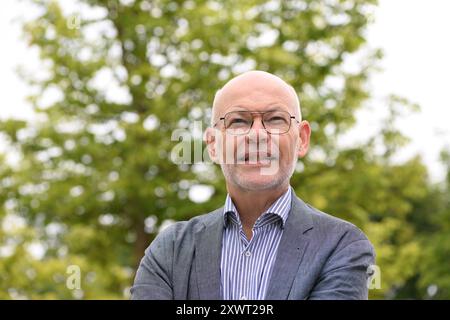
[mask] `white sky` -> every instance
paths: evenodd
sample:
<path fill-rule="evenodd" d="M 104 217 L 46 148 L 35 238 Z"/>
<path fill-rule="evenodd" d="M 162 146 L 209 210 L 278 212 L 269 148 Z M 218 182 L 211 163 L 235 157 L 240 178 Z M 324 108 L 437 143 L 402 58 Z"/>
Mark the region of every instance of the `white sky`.
<path fill-rule="evenodd" d="M 447 123 L 450 118 L 450 100 L 447 92 L 450 91 L 450 44 L 449 40 L 450 22 L 448 15 L 450 11 L 450 0 L 381 0 L 377 13 L 376 22 L 368 30 L 369 46 L 382 48 L 385 54 L 382 64 L 384 71 L 374 76 L 371 83 L 372 93 L 377 99 L 392 93 L 402 96 L 421 105 L 422 109 L 420 113 L 403 118 L 399 123 L 399 128 L 412 139 L 412 143 L 399 155 L 398 160 L 405 160 L 415 154 L 420 154 L 429 168 L 434 181 L 443 179 L 443 168 L 438 162 L 438 153 L 444 145 L 450 146 L 450 127 Z M 1 90 L 0 117 L 32 118 L 32 112 L 24 100 L 29 88 L 14 73 L 17 66 L 27 64 L 38 68 L 36 53 L 25 46 L 21 39 L 19 25 L 11 20 L 30 11 L 23 1 L 8 0 L 0 11 L 0 27 L 2 39 L 2 46 L 0 52 L 0 86 Z M 375 111 L 360 112 L 358 124 L 355 129 L 351 131 L 350 140 L 356 140 L 368 133 L 367 129 L 378 127 L 383 107 L 374 101 Z"/>
<path fill-rule="evenodd" d="M 374 76 L 372 82 L 374 94 L 380 96 L 392 93 L 405 97 L 421 106 L 421 112 L 405 118 L 399 122 L 399 126 L 405 134 L 411 138 L 412 142 L 404 151 L 399 158 L 404 160 L 415 154 L 420 154 L 429 168 L 433 180 L 442 180 L 444 176 L 444 168 L 438 161 L 440 150 L 445 146 L 450 147 L 450 127 L 448 123 L 450 119 L 450 44 L 449 40 L 450 24 L 448 17 L 450 10 L 450 0 L 381 0 L 377 11 L 376 22 L 369 28 L 368 41 L 371 46 L 382 48 L 385 54 L 382 64 L 384 71 Z"/>

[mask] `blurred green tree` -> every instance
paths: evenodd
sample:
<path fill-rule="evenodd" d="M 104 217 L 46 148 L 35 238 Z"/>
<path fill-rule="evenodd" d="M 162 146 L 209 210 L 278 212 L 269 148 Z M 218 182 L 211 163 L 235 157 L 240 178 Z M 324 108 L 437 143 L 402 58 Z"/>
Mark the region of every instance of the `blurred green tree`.
<path fill-rule="evenodd" d="M 4 120 L 0 122 L 0 132 L 8 143 L 8 157 L 3 154 L 0 172 L 0 217 L 3 227 L 0 231 L 0 298 L 125 298 L 132 281 L 135 269 L 146 248 L 165 221 L 185 219 L 221 206 L 226 192 L 223 179 L 217 167 L 196 163 L 173 163 L 170 153 L 179 140 L 170 138 L 176 129 L 192 133 L 195 139 L 182 141 L 191 146 L 201 141 L 201 132 L 194 121 L 201 121 L 204 129 L 209 119 L 209 110 L 215 91 L 236 74 L 251 69 L 261 69 L 278 75 L 294 86 L 301 98 L 303 116 L 313 127 L 311 155 L 300 161 L 291 183 L 300 197 L 320 209 L 353 222 L 363 229 L 375 245 L 382 274 L 382 288 L 371 292 L 371 296 L 392 298 L 418 274 L 422 242 L 415 237 L 417 208 L 429 212 L 424 204 L 429 195 L 427 172 L 419 157 L 402 164 L 393 164 L 392 157 L 407 141 L 395 127 L 395 121 L 410 104 L 397 97 L 390 97 L 383 106 L 389 114 L 378 132 L 365 143 L 350 148 L 339 146 L 338 139 L 355 125 L 357 111 L 365 107 L 370 96 L 367 83 L 382 54 L 365 45 L 365 30 L 375 10 L 376 0 L 318 1 L 204 1 L 158 1 L 80 0 L 70 9 L 58 1 L 38 0 L 29 3 L 40 15 L 24 23 L 24 33 L 30 47 L 38 48 L 42 65 L 39 74 L 24 74 L 34 90 L 30 100 L 36 114 L 35 121 Z M 66 285 L 69 265 L 79 265 L 82 277 L 80 290 L 69 290 Z M 422 293 L 429 281 L 425 279 L 413 287 Z M 198 197 L 209 190 L 213 192 L 207 201 Z"/>
<path fill-rule="evenodd" d="M 450 299 L 450 293 L 450 194 L 450 150 L 443 150 L 441 154 L 441 160 L 446 170 L 446 176 L 444 180 L 429 187 L 424 198 L 418 201 L 415 199 L 411 201 L 412 207 L 412 211 L 408 218 L 408 223 L 415 225 L 415 236 L 420 242 L 421 250 L 420 261 L 414 269 L 411 277 L 407 279 L 404 285 L 396 288 L 396 297 L 400 298 L 441 299 Z"/>

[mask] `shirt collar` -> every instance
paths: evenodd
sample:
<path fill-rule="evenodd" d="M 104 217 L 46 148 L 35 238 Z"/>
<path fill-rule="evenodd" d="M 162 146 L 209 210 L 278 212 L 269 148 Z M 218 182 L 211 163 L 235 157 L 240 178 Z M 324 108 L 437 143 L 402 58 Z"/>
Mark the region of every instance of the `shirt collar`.
<path fill-rule="evenodd" d="M 282 224 L 282 228 L 284 228 L 285 223 L 288 217 L 291 207 L 292 187 L 290 186 L 287 191 L 280 196 L 264 213 L 262 213 L 255 223 L 256 227 L 265 217 L 275 215 L 280 216 Z M 224 226 L 227 227 L 229 220 L 240 225 L 241 224 L 238 212 L 229 194 L 227 194 L 224 207 L 223 214 L 224 222 Z"/>

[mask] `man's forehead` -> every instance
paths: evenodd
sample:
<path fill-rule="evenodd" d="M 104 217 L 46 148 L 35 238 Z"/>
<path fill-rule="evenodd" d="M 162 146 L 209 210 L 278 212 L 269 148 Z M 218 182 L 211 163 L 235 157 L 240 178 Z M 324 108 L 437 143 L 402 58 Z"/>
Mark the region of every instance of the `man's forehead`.
<path fill-rule="evenodd" d="M 242 101 L 242 103 L 254 101 L 255 102 L 259 101 L 272 100 L 277 99 L 275 100 L 286 101 L 296 98 L 285 88 L 270 86 L 253 86 L 251 85 L 247 86 L 243 85 L 243 86 L 231 88 L 232 89 L 221 89 L 218 100 L 221 102 Z"/>
<path fill-rule="evenodd" d="M 294 90 L 282 80 L 274 76 L 270 77 L 266 76 L 254 75 L 252 76 L 240 77 L 230 80 L 223 88 L 218 91 L 218 97 L 224 99 L 239 98 L 260 93 L 270 94 L 276 96 L 289 96 L 296 95 Z"/>
<path fill-rule="evenodd" d="M 265 109 L 269 106 L 275 104 L 286 107 L 292 112 L 300 117 L 299 102 L 298 97 L 294 89 L 279 77 L 263 71 L 251 71 L 240 75 L 232 79 L 223 86 L 215 95 L 213 106 L 213 119 L 217 118 L 218 115 L 231 110 L 235 106 L 239 106 L 251 109 Z"/>
<path fill-rule="evenodd" d="M 257 107 L 264 108 L 277 104 L 281 106 L 290 106 L 298 109 L 298 99 L 295 92 L 290 92 L 288 88 L 269 86 L 265 87 L 257 86 L 243 86 L 230 90 L 222 89 L 217 94 L 214 103 L 215 107 L 222 110 L 231 108 L 238 106 L 245 108 Z"/>

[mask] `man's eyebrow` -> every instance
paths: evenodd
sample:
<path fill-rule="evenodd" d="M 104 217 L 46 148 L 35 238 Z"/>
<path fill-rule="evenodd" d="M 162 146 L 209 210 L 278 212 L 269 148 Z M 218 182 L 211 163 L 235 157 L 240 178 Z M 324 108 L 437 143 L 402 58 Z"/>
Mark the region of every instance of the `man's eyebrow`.
<path fill-rule="evenodd" d="M 253 111 L 256 112 L 261 112 L 280 111 L 286 111 L 287 108 L 288 107 L 281 104 L 276 104 L 278 105 L 269 105 L 270 108 L 266 109 L 263 111 Z M 234 105 L 236 106 L 232 106 L 226 109 L 226 112 L 237 111 L 251 111 L 246 108 L 240 105 Z M 232 109 L 236 109 L 236 108 L 240 110 L 229 110 Z"/>

